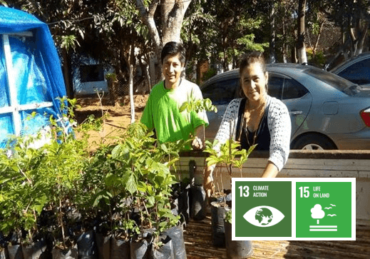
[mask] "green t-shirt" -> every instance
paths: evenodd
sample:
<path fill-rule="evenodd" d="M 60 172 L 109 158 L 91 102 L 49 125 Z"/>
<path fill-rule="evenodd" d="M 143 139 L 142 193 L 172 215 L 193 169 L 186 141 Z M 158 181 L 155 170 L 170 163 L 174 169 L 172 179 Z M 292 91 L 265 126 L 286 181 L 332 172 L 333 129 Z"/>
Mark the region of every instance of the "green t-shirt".
<path fill-rule="evenodd" d="M 188 113 L 187 111 L 180 112 L 179 107 L 192 95 L 198 99 L 202 99 L 202 95 L 198 86 L 183 78 L 182 81 L 176 89 L 167 90 L 164 86 L 163 80 L 153 87 L 149 97 L 141 119 L 141 123 L 145 124 L 149 130 L 156 129 L 157 138 L 160 143 L 169 142 L 173 142 L 181 139 L 185 140 L 189 139 L 189 134 L 194 134 L 195 129 L 201 125 L 208 126 L 208 120 L 205 112 L 198 112 L 200 113 L 192 112 Z"/>

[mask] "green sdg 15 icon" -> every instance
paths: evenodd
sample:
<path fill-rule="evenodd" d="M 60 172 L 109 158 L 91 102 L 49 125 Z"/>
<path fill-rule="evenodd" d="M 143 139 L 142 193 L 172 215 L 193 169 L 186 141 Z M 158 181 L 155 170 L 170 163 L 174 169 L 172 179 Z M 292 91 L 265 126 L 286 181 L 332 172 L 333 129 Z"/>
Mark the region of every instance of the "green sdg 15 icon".
<path fill-rule="evenodd" d="M 353 237 L 353 224 L 352 220 L 354 211 L 352 205 L 352 182 L 302 182 L 296 181 L 296 238 L 349 238 Z"/>
<path fill-rule="evenodd" d="M 291 181 L 244 181 L 243 179 L 233 179 L 235 182 L 233 190 L 235 197 L 233 200 L 233 207 L 235 218 L 235 239 L 240 240 L 250 238 L 257 238 L 262 237 L 266 239 L 276 237 L 292 237 L 291 219 L 292 221 L 291 198 Z"/>

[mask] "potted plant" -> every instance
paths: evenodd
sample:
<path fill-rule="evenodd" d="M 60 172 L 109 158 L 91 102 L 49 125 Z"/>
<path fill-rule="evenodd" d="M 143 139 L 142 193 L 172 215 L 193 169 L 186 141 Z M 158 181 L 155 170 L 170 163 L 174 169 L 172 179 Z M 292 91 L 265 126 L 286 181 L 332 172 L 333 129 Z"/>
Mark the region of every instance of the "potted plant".
<path fill-rule="evenodd" d="M 76 123 L 73 119 L 73 107 L 76 101 L 62 99 L 62 110 L 68 110 L 60 119 L 50 118 L 51 129 L 49 141 L 37 149 L 31 147 L 32 141 L 26 142 L 21 138 L 12 144 L 13 153 L 10 160 L 3 149 L 0 154 L 1 159 L 0 168 L 3 177 L 0 183 L 1 230 L 6 234 L 16 233 L 18 241 L 12 242 L 17 245 L 24 244 L 26 240 L 33 241 L 42 233 L 52 236 L 53 244 L 52 258 L 82 257 L 87 258 L 97 258 L 97 252 L 92 247 L 95 234 L 92 229 L 100 230 L 106 235 L 102 241 L 111 245 L 100 254 L 108 250 L 112 257 L 112 247 L 123 247 L 120 243 L 130 244 L 131 255 L 140 249 L 141 245 L 135 248 L 135 244 L 147 242 L 144 254 L 155 256 L 160 253 L 171 250 L 171 254 L 175 253 L 170 237 L 175 231 L 170 230 L 179 223 L 179 216 L 174 216 L 171 211 L 171 186 L 176 182 L 171 170 L 179 157 L 178 152 L 186 142 L 181 141 L 159 145 L 152 136 L 154 132 L 148 132 L 144 125 L 137 123 L 130 125 L 125 135 L 117 139 L 116 145 L 107 145 L 103 143 L 95 153 L 90 154 L 87 144 L 87 134 L 77 140 L 70 128 Z M 70 107 L 64 106 L 68 100 Z M 182 253 L 186 254 L 184 244 Z M 84 125 L 85 130 L 91 128 Z"/>
<path fill-rule="evenodd" d="M 233 241 L 232 238 L 232 217 L 231 208 L 227 208 L 224 210 L 226 210 L 224 222 L 225 228 L 225 234 L 226 254 L 228 259 L 248 258 L 252 256 L 253 252 L 252 242 L 250 241 Z"/>
<path fill-rule="evenodd" d="M 160 233 L 164 230 L 178 223 L 179 217 L 175 217 L 171 211 L 170 197 L 171 193 L 171 185 L 175 183 L 175 178 L 171 173 L 169 168 L 174 165 L 178 158 L 174 151 L 176 144 L 167 144 L 155 145 L 156 140 L 152 138 L 152 132 L 147 133 L 145 126 L 139 123 L 130 125 L 124 140 L 112 150 L 112 158 L 120 162 L 121 170 L 124 174 L 120 177 L 123 181 L 126 192 L 123 196 L 132 201 L 130 205 L 134 214 L 138 216 L 137 218 L 135 231 L 132 231 L 131 256 L 135 256 L 144 255 L 149 239 L 153 240 L 154 248 L 158 248 L 162 244 L 159 240 Z M 178 142 L 177 146 L 182 145 Z"/>
<path fill-rule="evenodd" d="M 129 244 L 131 248 L 130 254 L 132 258 L 148 255 L 153 247 L 157 252 L 162 246 L 161 237 L 162 231 L 178 224 L 179 218 L 172 214 L 170 201 L 171 191 L 171 186 L 176 183 L 175 178 L 170 169 L 178 159 L 178 150 L 183 146 L 184 142 L 171 143 L 158 145 L 152 136 L 154 132 L 148 132 L 143 124 L 135 123 L 129 126 L 125 134 L 117 138 L 115 146 L 101 145 L 89 161 L 85 174 L 84 186 L 90 190 L 91 198 L 89 204 L 97 211 L 97 215 L 107 215 L 98 218 L 98 231 L 103 232 L 96 235 L 102 240 L 110 238 L 110 258 L 116 254 L 122 255 L 121 251 L 126 250 Z"/>
<path fill-rule="evenodd" d="M 47 253 L 46 249 L 45 236 L 42 228 L 39 224 L 39 218 L 47 198 L 47 186 L 42 176 L 39 172 L 44 160 L 44 149 L 34 147 L 33 143 L 40 139 L 40 135 L 32 137 L 16 137 L 11 139 L 8 143 L 7 148 L 0 150 L 0 170 L 2 177 L 0 191 L 0 205 L 1 231 L 12 239 L 8 243 L 8 250 L 10 258 L 22 253 L 26 259 L 32 255 L 39 256 L 43 253 Z"/>
<path fill-rule="evenodd" d="M 250 154 L 255 149 L 256 145 L 250 147 L 248 151 L 244 149 L 240 149 L 240 144 L 232 139 L 228 139 L 224 144 L 220 145 L 219 151 L 215 148 L 218 143 L 216 139 L 213 143 L 207 141 L 207 147 L 204 152 L 208 153 L 209 155 L 206 159 L 208 166 L 216 165 L 215 179 L 217 176 L 217 166 L 226 168 L 231 181 L 232 168 L 234 167 L 239 168 L 241 174 L 242 172 L 242 166 L 247 160 Z M 212 229 L 212 235 L 213 245 L 222 247 L 225 246 L 225 231 L 224 224 L 225 210 L 231 206 L 231 190 L 224 190 L 221 173 L 220 175 L 221 183 L 221 189 L 218 183 L 215 193 L 211 197 L 211 201 L 210 203 L 211 207 Z"/>
<path fill-rule="evenodd" d="M 192 178 L 191 180 L 193 183 L 190 189 L 191 201 L 190 208 L 190 214 L 193 219 L 197 220 L 201 220 L 205 218 L 206 214 L 206 194 L 202 185 L 202 181 L 198 182 L 195 177 L 194 182 Z M 217 106 L 212 105 L 212 101 L 208 98 L 204 99 L 197 99 L 191 94 L 186 102 L 184 102 L 180 108 L 180 111 L 186 111 L 189 113 L 209 112 L 213 112 L 217 113 Z M 194 168 L 189 168 L 189 172 L 191 176 L 194 172 L 190 171 Z M 205 137 L 204 127 L 203 129 L 203 134 Z"/>

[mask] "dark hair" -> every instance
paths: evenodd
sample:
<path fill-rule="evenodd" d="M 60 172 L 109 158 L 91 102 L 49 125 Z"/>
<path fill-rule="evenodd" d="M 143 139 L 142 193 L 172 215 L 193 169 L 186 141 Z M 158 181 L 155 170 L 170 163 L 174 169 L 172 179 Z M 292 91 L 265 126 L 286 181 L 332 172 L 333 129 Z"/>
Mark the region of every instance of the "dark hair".
<path fill-rule="evenodd" d="M 169 55 L 175 55 L 179 54 L 179 57 L 181 64 L 185 65 L 185 50 L 182 43 L 172 41 L 167 43 L 166 43 L 162 50 L 161 55 L 161 60 L 162 64 L 163 64 L 165 57 Z"/>
<path fill-rule="evenodd" d="M 254 51 L 243 55 L 242 56 L 240 60 L 240 64 L 239 73 L 241 77 L 241 75 L 243 70 L 248 66 L 254 63 L 260 62 L 262 69 L 265 74 L 266 70 L 266 64 L 265 59 L 263 55 L 264 53 L 262 52 Z"/>
<path fill-rule="evenodd" d="M 239 66 L 239 74 L 240 78 L 239 89 L 238 93 L 239 97 L 245 97 L 242 87 L 242 84 L 241 79 L 243 70 L 247 67 L 254 63 L 260 63 L 263 73 L 266 73 L 266 64 L 263 52 L 255 51 L 254 51 L 242 55 L 240 59 Z M 267 84 L 266 86 L 266 91 L 267 89 Z"/>

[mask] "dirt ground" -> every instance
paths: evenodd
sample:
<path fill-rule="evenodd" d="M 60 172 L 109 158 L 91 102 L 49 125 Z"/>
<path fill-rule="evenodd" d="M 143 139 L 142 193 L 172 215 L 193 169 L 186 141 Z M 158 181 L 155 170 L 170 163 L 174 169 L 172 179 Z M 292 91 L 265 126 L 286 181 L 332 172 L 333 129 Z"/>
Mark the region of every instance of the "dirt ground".
<path fill-rule="evenodd" d="M 118 135 L 124 131 L 131 122 L 131 110 L 128 96 L 119 97 L 119 105 L 113 106 L 109 99 L 105 97 L 101 100 L 97 97 L 77 97 L 77 102 L 81 107 L 75 111 L 76 118 L 78 123 L 82 123 L 89 115 L 94 114 L 96 118 L 100 118 L 104 112 L 109 114 L 104 124 L 103 130 L 100 132 L 90 132 L 91 136 L 90 140 L 91 146 L 90 148 L 93 149 L 97 147 L 97 143 L 104 141 L 110 143 L 114 142 L 113 137 Z M 134 95 L 135 111 L 135 120 L 139 121 L 146 104 L 149 95 Z"/>

